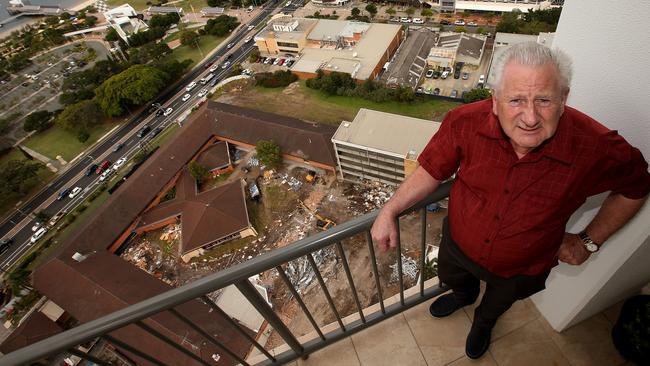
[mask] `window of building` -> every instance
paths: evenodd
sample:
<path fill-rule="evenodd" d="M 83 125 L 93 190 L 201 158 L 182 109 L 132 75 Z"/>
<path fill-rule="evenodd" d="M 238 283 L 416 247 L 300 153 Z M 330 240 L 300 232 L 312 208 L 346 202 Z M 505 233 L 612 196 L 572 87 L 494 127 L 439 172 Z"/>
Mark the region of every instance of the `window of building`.
<path fill-rule="evenodd" d="M 280 47 L 286 47 L 295 48 L 299 48 L 299 45 L 295 43 L 279 42 L 277 42 L 277 45 Z"/>

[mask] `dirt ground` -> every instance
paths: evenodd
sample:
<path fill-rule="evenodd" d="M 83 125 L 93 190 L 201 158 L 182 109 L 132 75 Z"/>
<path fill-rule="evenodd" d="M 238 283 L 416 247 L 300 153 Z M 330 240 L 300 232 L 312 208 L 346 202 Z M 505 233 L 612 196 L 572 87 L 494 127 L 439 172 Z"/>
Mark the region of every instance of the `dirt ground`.
<path fill-rule="evenodd" d="M 221 182 L 229 182 L 237 179 L 256 180 L 262 193 L 260 202 L 248 201 L 249 216 L 259 235 L 255 237 L 235 240 L 221 245 L 186 264 L 179 257 L 180 224 L 171 225 L 136 238 L 123 254 L 123 258 L 169 284 L 175 287 L 248 260 L 273 249 L 292 244 L 296 241 L 319 232 L 316 215 L 341 223 L 381 207 L 392 196 L 393 188 L 379 184 L 362 185 L 340 182 L 331 174 L 319 174 L 315 184 L 306 183 L 307 167 L 293 164 L 284 167 L 279 171 L 265 174 L 251 153 L 242 158 L 234 172 Z M 320 327 L 337 321 L 318 282 L 305 257 L 286 265 L 285 270 Z M 357 311 L 338 251 L 334 245 L 314 254 L 318 268 L 335 303 L 340 316 L 344 317 Z M 363 233 L 342 242 L 362 308 L 376 303 L 378 299 L 367 242 Z M 297 337 L 312 332 L 313 328 L 276 271 L 272 269 L 261 274 L 261 282 L 268 290 L 273 307 Z M 403 256 L 419 263 L 420 255 L 420 214 L 413 214 L 400 219 Z M 399 292 L 399 285 L 395 278 L 391 279 L 396 260 L 396 252 L 383 253 L 376 251 L 383 297 L 387 298 Z M 427 213 L 427 244 L 438 246 L 440 222 L 445 213 Z M 404 281 L 407 288 L 415 284 L 418 271 L 408 271 L 405 262 Z M 284 342 L 273 333 L 265 346 L 270 349 Z"/>

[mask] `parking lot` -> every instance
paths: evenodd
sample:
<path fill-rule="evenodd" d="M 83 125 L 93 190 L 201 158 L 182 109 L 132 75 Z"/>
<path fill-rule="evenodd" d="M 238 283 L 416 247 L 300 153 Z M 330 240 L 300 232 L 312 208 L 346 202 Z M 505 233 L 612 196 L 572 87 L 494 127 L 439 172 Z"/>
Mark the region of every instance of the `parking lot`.
<path fill-rule="evenodd" d="M 462 67 L 460 77 L 457 79 L 454 78 L 453 72 L 445 79 L 438 78 L 436 79 L 423 76 L 420 81 L 417 91 L 427 94 L 436 94 L 434 89 L 439 88 L 438 95 L 445 96 L 451 96 L 454 90 L 456 90 L 456 97 L 461 98 L 463 93 L 477 87 L 480 75 L 487 75 L 487 71 L 492 53 L 492 49 L 486 49 L 484 55 L 479 66 L 466 64 Z M 463 73 L 467 73 L 467 79 L 463 79 Z"/>

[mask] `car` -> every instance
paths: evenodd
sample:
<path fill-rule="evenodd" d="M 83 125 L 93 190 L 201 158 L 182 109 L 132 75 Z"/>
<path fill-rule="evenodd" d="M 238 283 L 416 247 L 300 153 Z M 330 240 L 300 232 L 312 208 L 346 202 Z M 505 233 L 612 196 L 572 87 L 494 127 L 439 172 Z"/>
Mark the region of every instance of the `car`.
<path fill-rule="evenodd" d="M 248 32 L 249 31 L 255 28 L 255 26 L 253 25 L 249 25 L 247 28 Z"/>
<path fill-rule="evenodd" d="M 453 89 L 450 95 L 451 98 L 457 98 L 458 94 L 458 92 L 455 88 L 454 91 Z"/>
<path fill-rule="evenodd" d="M 251 41 L 253 39 L 251 38 L 253 37 L 249 36 L 244 39 L 244 43 L 247 43 Z"/>
<path fill-rule="evenodd" d="M 102 182 L 108 178 L 114 171 L 112 169 L 108 169 L 101 174 L 99 178 L 99 181 Z"/>
<path fill-rule="evenodd" d="M 53 216 L 48 222 L 49 226 L 53 226 L 67 213 L 64 209 Z"/>
<path fill-rule="evenodd" d="M 261 63 L 265 64 L 267 59 L 267 57 L 261 57 L 260 62 Z"/>
<path fill-rule="evenodd" d="M 4 251 L 8 250 L 11 245 L 15 241 L 11 238 L 7 238 L 9 239 L 4 239 L 0 241 L 0 254 L 6 252 Z"/>
<path fill-rule="evenodd" d="M 107 160 L 106 160 L 100 164 L 97 168 L 96 170 L 96 174 L 100 174 L 111 166 L 111 162 Z"/>
<path fill-rule="evenodd" d="M 70 188 L 64 188 L 64 189 L 60 191 L 56 199 L 57 201 L 61 201 L 66 196 L 70 193 Z"/>
<path fill-rule="evenodd" d="M 433 79 L 437 79 L 440 78 L 441 74 L 441 72 L 440 72 L 436 70 L 437 71 L 434 71 L 433 75 Z"/>
<path fill-rule="evenodd" d="M 227 45 L 227 49 L 229 49 L 233 47 L 234 45 L 234 43 L 230 43 Z"/>
<path fill-rule="evenodd" d="M 152 128 L 148 125 L 146 125 L 140 129 L 137 135 L 138 138 L 143 138 L 151 129 Z"/>
<path fill-rule="evenodd" d="M 428 69 L 425 75 L 426 78 L 432 78 L 435 72 L 433 69 L 429 69 L 429 71 Z"/>
<path fill-rule="evenodd" d="M 485 74 L 484 76 L 483 74 L 479 76 L 478 83 L 483 84 L 485 83 Z"/>
<path fill-rule="evenodd" d="M 254 8 L 253 7 L 252 5 L 248 7 L 246 11 L 248 13 L 252 12 Z"/>
<path fill-rule="evenodd" d="M 269 57 L 267 57 L 264 61 L 263 63 L 266 64 L 271 64 L 274 60 L 273 58 Z"/>
<path fill-rule="evenodd" d="M 163 114 L 165 117 L 170 115 L 173 111 L 174 110 L 170 107 L 168 108 L 167 108 Z"/>
<path fill-rule="evenodd" d="M 420 87 L 417 87 L 415 92 L 418 93 L 424 93 L 424 88 L 422 86 L 418 86 Z"/>
<path fill-rule="evenodd" d="M 219 80 L 215 78 L 215 79 L 212 80 L 210 84 L 211 87 L 217 86 L 215 85 L 217 84 Z"/>
<path fill-rule="evenodd" d="M 400 22 L 400 18 L 396 17 L 390 17 L 389 22 Z"/>
<path fill-rule="evenodd" d="M 446 79 L 448 77 L 449 73 L 449 71 L 448 70 L 444 70 L 441 75 L 441 79 Z"/>
<path fill-rule="evenodd" d="M 211 62 L 207 62 L 204 64 L 204 68 L 207 69 L 213 65 L 213 61 L 209 61 Z"/>
<path fill-rule="evenodd" d="M 122 158 L 121 158 L 114 163 L 112 168 L 113 170 L 117 170 L 124 165 L 127 159 L 124 157 Z"/>
<path fill-rule="evenodd" d="M 44 227 L 43 227 L 34 233 L 30 239 L 31 244 L 35 243 L 44 236 L 47 231 L 48 230 Z"/>
<path fill-rule="evenodd" d="M 291 1 L 288 1 L 285 5 L 285 7 L 289 7 L 291 5 Z"/>
<path fill-rule="evenodd" d="M 97 164 L 91 164 L 87 169 L 85 175 L 87 177 L 91 175 L 97 170 L 98 166 Z"/>
<path fill-rule="evenodd" d="M 191 94 L 188 93 L 186 94 L 182 97 L 182 101 L 184 102 L 190 99 L 191 98 Z"/>
<path fill-rule="evenodd" d="M 198 94 L 198 97 L 202 97 L 206 95 L 208 93 L 208 89 L 207 88 L 203 88 Z"/>
<path fill-rule="evenodd" d="M 286 59 L 279 59 L 278 64 L 276 65 L 281 66 L 284 64 L 285 60 Z"/>
<path fill-rule="evenodd" d="M 21 86 L 26 87 L 30 86 L 29 85 L 29 83 L 25 82 L 24 81 L 21 85 Z"/>
<path fill-rule="evenodd" d="M 114 153 L 118 152 L 119 150 L 123 148 L 125 144 L 123 142 L 116 144 L 113 150 L 111 151 Z"/>
<path fill-rule="evenodd" d="M 43 224 L 39 221 L 35 221 L 33 226 L 32 226 L 31 230 L 34 232 L 40 229 L 42 225 Z"/>
<path fill-rule="evenodd" d="M 465 22 L 461 20 L 458 20 L 454 22 L 454 25 L 459 26 L 464 26 L 465 24 Z"/>
<path fill-rule="evenodd" d="M 448 21 L 443 19 L 443 20 L 440 21 L 440 25 L 448 25 L 452 24 Z"/>
<path fill-rule="evenodd" d="M 69 198 L 73 199 L 74 198 L 82 191 L 82 188 L 77 186 L 73 188 L 69 195 Z"/>
<path fill-rule="evenodd" d="M 277 58 L 273 63 L 273 65 L 279 65 L 280 63 L 283 59 L 279 58 Z"/>
<path fill-rule="evenodd" d="M 219 67 L 220 66 L 216 64 L 212 66 L 209 69 L 210 72 L 215 72 Z"/>
<path fill-rule="evenodd" d="M 475 22 L 469 22 L 468 21 L 467 26 L 473 27 L 477 27 L 479 25 Z"/>
<path fill-rule="evenodd" d="M 152 138 L 156 136 L 161 132 L 163 131 L 163 127 L 159 127 L 161 126 L 157 127 L 152 131 L 151 136 Z M 114 168 L 114 170 L 117 170 L 115 167 Z"/>
<path fill-rule="evenodd" d="M 157 109 L 156 113 L 156 117 L 159 117 L 163 115 L 164 114 L 164 110 L 160 108 L 161 109 Z"/>
<path fill-rule="evenodd" d="M 438 95 L 440 94 L 440 90 L 439 88 L 435 88 L 433 91 L 433 95 Z"/>
<path fill-rule="evenodd" d="M 235 55 L 232 53 L 229 54 L 225 56 L 227 57 L 224 59 L 228 60 L 233 59 L 231 58 Z"/>
<path fill-rule="evenodd" d="M 230 64 L 230 61 L 226 61 L 222 66 L 222 69 L 226 69 Z"/>
<path fill-rule="evenodd" d="M 416 24 L 423 24 L 425 23 L 423 19 L 419 18 L 413 18 L 413 23 Z"/>
<path fill-rule="evenodd" d="M 200 80 L 200 83 L 203 85 L 207 84 L 211 79 L 215 76 L 214 73 L 210 73 Z"/>
<path fill-rule="evenodd" d="M 400 17 L 400 22 L 405 23 L 411 23 L 412 21 L 412 19 L 408 17 L 402 17 L 401 19 Z"/>
<path fill-rule="evenodd" d="M 193 81 L 189 84 L 188 84 L 186 88 L 185 88 L 187 92 L 189 92 L 197 85 L 196 82 Z"/>
<path fill-rule="evenodd" d="M 463 72 L 462 75 L 462 79 L 464 80 L 468 80 L 469 77 L 469 73 L 467 72 Z"/>
<path fill-rule="evenodd" d="M 294 60 L 290 60 L 286 63 L 285 64 L 286 67 L 291 67 L 295 62 Z"/>

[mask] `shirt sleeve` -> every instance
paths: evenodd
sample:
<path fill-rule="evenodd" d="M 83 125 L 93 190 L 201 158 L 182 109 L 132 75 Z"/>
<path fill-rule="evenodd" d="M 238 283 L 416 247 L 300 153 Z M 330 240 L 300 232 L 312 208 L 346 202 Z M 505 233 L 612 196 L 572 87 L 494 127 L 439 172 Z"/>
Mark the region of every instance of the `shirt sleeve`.
<path fill-rule="evenodd" d="M 446 116 L 439 129 L 429 142 L 418 158 L 419 164 L 434 178 L 439 181 L 443 181 L 448 179 L 457 171 L 460 161 L 460 148 L 455 141 L 459 140 L 454 136 L 456 124 L 453 111 Z"/>
<path fill-rule="evenodd" d="M 621 194 L 627 198 L 632 199 L 639 199 L 647 196 L 650 191 L 650 174 L 648 171 L 648 164 L 640 151 L 632 146 L 621 136 L 615 131 L 611 131 L 600 138 L 598 150 L 604 154 L 596 167 L 600 172 L 592 187 L 592 195 L 607 191 L 612 191 Z"/>

